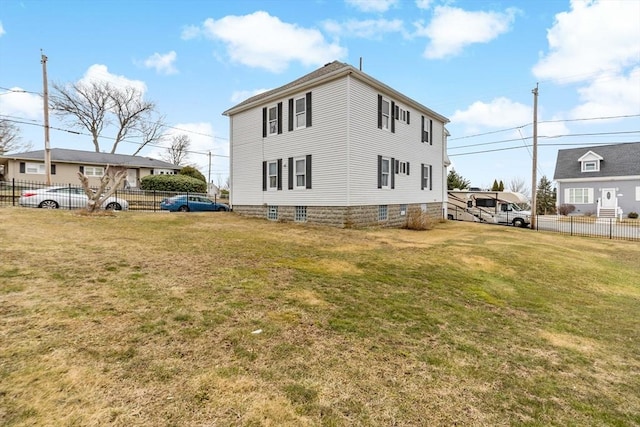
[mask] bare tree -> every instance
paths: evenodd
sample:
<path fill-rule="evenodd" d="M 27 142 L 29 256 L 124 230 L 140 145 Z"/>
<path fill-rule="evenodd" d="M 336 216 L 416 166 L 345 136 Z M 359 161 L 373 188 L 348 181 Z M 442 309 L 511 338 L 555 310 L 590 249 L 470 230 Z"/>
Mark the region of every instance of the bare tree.
<path fill-rule="evenodd" d="M 528 199 L 530 196 L 530 192 L 528 187 L 527 187 L 524 179 L 520 177 L 515 177 L 510 180 L 508 189 L 513 192 L 517 192 L 522 194 L 526 196 Z"/>
<path fill-rule="evenodd" d="M 160 143 L 165 139 L 165 135 L 163 134 L 162 129 L 165 125 L 165 116 L 160 116 L 156 121 L 148 122 L 147 121 L 141 122 L 137 129 L 137 130 L 141 136 L 141 142 L 139 146 L 133 154 L 133 155 L 137 155 L 147 144 L 152 143 Z"/>
<path fill-rule="evenodd" d="M 30 143 L 23 143 L 20 136 L 20 129 L 16 124 L 6 119 L 0 118 L 0 155 L 10 152 L 20 150 L 28 150 L 32 147 Z"/>
<path fill-rule="evenodd" d="M 188 135 L 184 134 L 180 134 L 182 135 L 177 135 L 172 138 L 171 146 L 167 148 L 167 153 L 163 157 L 164 160 L 177 165 L 182 165 L 187 159 L 188 155 L 188 151 L 190 147 L 191 141 Z"/>
<path fill-rule="evenodd" d="M 143 146 L 150 142 L 160 139 L 160 132 L 155 133 L 150 141 L 149 136 L 144 133 L 145 123 L 155 122 L 159 126 L 160 119 L 154 120 L 155 104 L 142 99 L 142 92 L 132 87 L 118 88 L 107 82 L 99 81 L 92 81 L 87 83 L 76 83 L 68 85 L 53 84 L 55 93 L 51 98 L 51 107 L 54 113 L 62 117 L 70 118 L 70 124 L 75 127 L 86 129 L 91 135 L 95 151 L 100 152 L 100 138 L 105 128 L 115 126 L 117 130 L 110 152 L 115 153 L 119 143 L 127 137 L 143 137 Z"/>
<path fill-rule="evenodd" d="M 115 192 L 120 186 L 127 175 L 126 169 L 120 169 L 115 171 L 109 171 L 110 167 L 108 164 L 104 174 L 100 180 L 100 186 L 95 192 L 89 185 L 89 181 L 86 175 L 80 172 L 77 173 L 88 199 L 86 210 L 90 213 L 97 211 L 105 200 L 115 193 Z"/>

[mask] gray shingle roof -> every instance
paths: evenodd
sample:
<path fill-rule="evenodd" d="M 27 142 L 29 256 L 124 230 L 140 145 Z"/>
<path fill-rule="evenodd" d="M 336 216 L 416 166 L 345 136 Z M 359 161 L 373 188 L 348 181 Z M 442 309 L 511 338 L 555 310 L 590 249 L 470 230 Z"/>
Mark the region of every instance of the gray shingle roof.
<path fill-rule="evenodd" d="M 384 91 L 408 103 L 413 105 L 419 109 L 427 112 L 432 116 L 437 118 L 445 123 L 449 122 L 448 118 L 443 116 L 399 92 L 350 65 L 339 61 L 333 61 L 316 70 L 282 86 L 254 96 L 247 99 L 227 110 L 222 114 L 230 116 L 253 105 L 277 96 L 290 90 L 303 87 L 307 84 L 314 81 L 323 81 L 323 77 L 328 79 L 333 75 L 341 75 L 350 73 L 374 86 L 385 89 Z"/>
<path fill-rule="evenodd" d="M 562 179 L 622 176 L 640 175 L 640 142 L 635 143 L 629 143 L 586 147 L 570 149 L 558 150 L 556 165 L 554 176 L 554 180 Z M 600 171 L 585 173 L 581 172 L 581 164 L 578 159 L 590 151 L 596 153 L 604 159 L 600 162 Z"/>
<path fill-rule="evenodd" d="M 71 163 L 120 166 L 171 169 L 180 169 L 181 167 L 170 163 L 148 157 L 106 153 L 57 148 L 51 148 L 51 162 Z M 44 150 L 37 150 L 28 152 L 9 154 L 0 157 L 18 160 L 44 160 Z"/>

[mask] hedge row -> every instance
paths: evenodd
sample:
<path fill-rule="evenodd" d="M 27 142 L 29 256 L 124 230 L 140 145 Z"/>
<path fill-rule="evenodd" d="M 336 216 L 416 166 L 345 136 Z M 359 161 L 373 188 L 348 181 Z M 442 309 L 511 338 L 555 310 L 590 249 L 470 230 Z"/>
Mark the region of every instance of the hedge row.
<path fill-rule="evenodd" d="M 146 190 L 167 191 L 180 192 L 207 193 L 207 183 L 187 175 L 149 175 L 141 178 L 141 189 Z"/>

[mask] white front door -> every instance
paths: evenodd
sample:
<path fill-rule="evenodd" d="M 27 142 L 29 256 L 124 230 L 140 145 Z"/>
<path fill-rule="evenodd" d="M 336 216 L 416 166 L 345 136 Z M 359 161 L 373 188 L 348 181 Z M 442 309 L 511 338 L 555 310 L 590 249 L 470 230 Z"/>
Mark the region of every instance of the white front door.
<path fill-rule="evenodd" d="M 617 206 L 617 202 L 616 189 L 614 188 L 608 188 L 606 189 L 602 189 L 601 206 L 603 208 L 614 208 Z"/>

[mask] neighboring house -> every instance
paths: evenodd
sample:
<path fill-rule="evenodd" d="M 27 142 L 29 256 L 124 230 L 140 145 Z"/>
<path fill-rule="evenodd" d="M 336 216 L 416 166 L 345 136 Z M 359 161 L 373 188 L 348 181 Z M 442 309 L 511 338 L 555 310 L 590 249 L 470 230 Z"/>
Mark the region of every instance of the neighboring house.
<path fill-rule="evenodd" d="M 254 96 L 224 112 L 230 119 L 230 201 L 236 213 L 281 220 L 328 224 L 341 227 L 374 225 L 401 226 L 406 223 L 408 208 L 419 208 L 434 217 L 443 218 L 446 201 L 446 167 L 449 163 L 446 153 L 446 118 L 348 64 L 335 61 L 282 87 Z"/>
<path fill-rule="evenodd" d="M 142 177 L 153 174 L 177 174 L 181 167 L 170 163 L 146 157 L 55 148 L 51 148 L 51 184 L 79 183 L 77 172 L 83 172 L 89 179 L 90 185 L 98 185 L 101 178 L 104 174 L 108 164 L 111 170 L 127 170 L 126 187 L 137 188 Z M 44 149 L 22 153 L 8 154 L 0 156 L 0 164 L 3 170 L 4 180 L 16 180 L 45 182 Z"/>
<path fill-rule="evenodd" d="M 618 144 L 559 150 L 558 153 L 554 179 L 557 183 L 557 201 L 558 205 L 566 204 L 575 206 L 577 214 L 594 214 L 600 217 L 619 217 L 626 216 L 630 212 L 640 212 L 640 143 Z"/>

